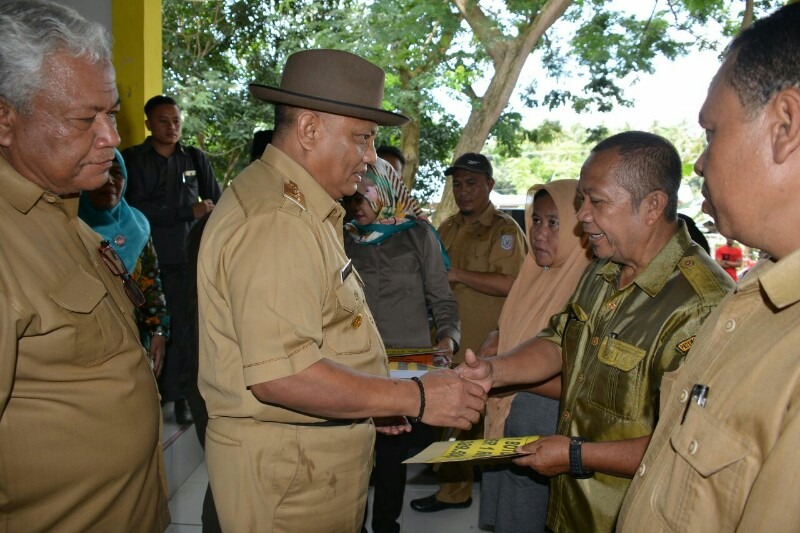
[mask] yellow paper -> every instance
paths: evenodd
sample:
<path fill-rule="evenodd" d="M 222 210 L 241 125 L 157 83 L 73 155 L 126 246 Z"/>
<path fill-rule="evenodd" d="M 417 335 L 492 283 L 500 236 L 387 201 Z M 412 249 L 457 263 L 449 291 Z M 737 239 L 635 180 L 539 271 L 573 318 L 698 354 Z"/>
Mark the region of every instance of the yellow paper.
<path fill-rule="evenodd" d="M 509 458 L 521 455 L 515 450 L 519 447 L 538 440 L 540 436 L 528 436 L 526 437 L 509 437 L 493 439 L 466 440 L 437 442 L 432 444 L 415 456 L 408 459 L 403 463 L 437 463 L 467 461 L 486 459 Z"/>

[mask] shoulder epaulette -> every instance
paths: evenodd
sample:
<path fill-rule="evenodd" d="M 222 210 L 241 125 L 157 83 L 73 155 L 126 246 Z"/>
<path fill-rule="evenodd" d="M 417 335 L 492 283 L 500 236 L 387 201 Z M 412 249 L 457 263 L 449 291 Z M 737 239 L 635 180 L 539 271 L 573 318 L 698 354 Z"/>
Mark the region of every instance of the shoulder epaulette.
<path fill-rule="evenodd" d="M 305 210 L 306 208 L 305 198 L 302 192 L 300 191 L 298 186 L 291 180 L 285 179 L 283 183 L 283 193 L 284 197 L 292 201 Z"/>
<path fill-rule="evenodd" d="M 690 255 L 686 255 L 679 261 L 679 268 L 696 293 L 702 300 L 716 305 L 719 301 L 728 291 L 728 287 L 724 286 L 711 270 L 703 261 L 701 257 Z"/>

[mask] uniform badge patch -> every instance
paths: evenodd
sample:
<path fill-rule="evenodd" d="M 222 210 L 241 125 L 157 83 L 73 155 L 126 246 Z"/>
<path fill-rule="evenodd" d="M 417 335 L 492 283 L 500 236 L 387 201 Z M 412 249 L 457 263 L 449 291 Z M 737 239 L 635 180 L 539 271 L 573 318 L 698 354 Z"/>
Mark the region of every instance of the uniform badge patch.
<path fill-rule="evenodd" d="M 677 345 L 677 349 L 684 355 L 688 353 L 692 346 L 696 336 L 693 336 L 681 342 Z"/>
<path fill-rule="evenodd" d="M 292 201 L 304 209 L 306 209 L 305 200 L 303 193 L 299 189 L 299 188 L 295 183 L 290 180 L 284 180 L 284 197 Z"/>
<path fill-rule="evenodd" d="M 513 249 L 514 245 L 514 235 L 505 234 L 501 236 L 500 243 L 502 249 L 507 251 Z"/>

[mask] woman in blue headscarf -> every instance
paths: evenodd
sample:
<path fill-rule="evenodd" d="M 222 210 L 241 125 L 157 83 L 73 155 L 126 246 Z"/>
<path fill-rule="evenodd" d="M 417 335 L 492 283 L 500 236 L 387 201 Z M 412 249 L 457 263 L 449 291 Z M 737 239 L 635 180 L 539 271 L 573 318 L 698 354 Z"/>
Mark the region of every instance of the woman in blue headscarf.
<path fill-rule="evenodd" d="M 127 181 L 127 171 L 121 153 L 115 149 L 115 159 L 109 172 L 109 181 L 97 190 L 82 192 L 79 203 L 79 217 L 103 238 L 109 242 L 144 295 L 145 303 L 135 311 L 143 345 L 147 348 L 156 377 L 160 373 L 169 331 L 169 316 L 160 279 L 157 259 L 150 233 L 149 223 L 142 213 L 128 204 L 124 198 Z"/>

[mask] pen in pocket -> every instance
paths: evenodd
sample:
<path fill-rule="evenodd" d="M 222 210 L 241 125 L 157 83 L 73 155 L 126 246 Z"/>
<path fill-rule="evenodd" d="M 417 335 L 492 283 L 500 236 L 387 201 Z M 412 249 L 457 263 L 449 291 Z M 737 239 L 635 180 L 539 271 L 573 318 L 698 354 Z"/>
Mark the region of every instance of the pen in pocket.
<path fill-rule="evenodd" d="M 682 415 L 681 424 L 685 421 L 687 415 L 690 407 L 693 403 L 701 407 L 705 407 L 709 391 L 709 386 L 697 383 L 693 386 L 690 397 L 687 401 L 687 404 Z"/>

